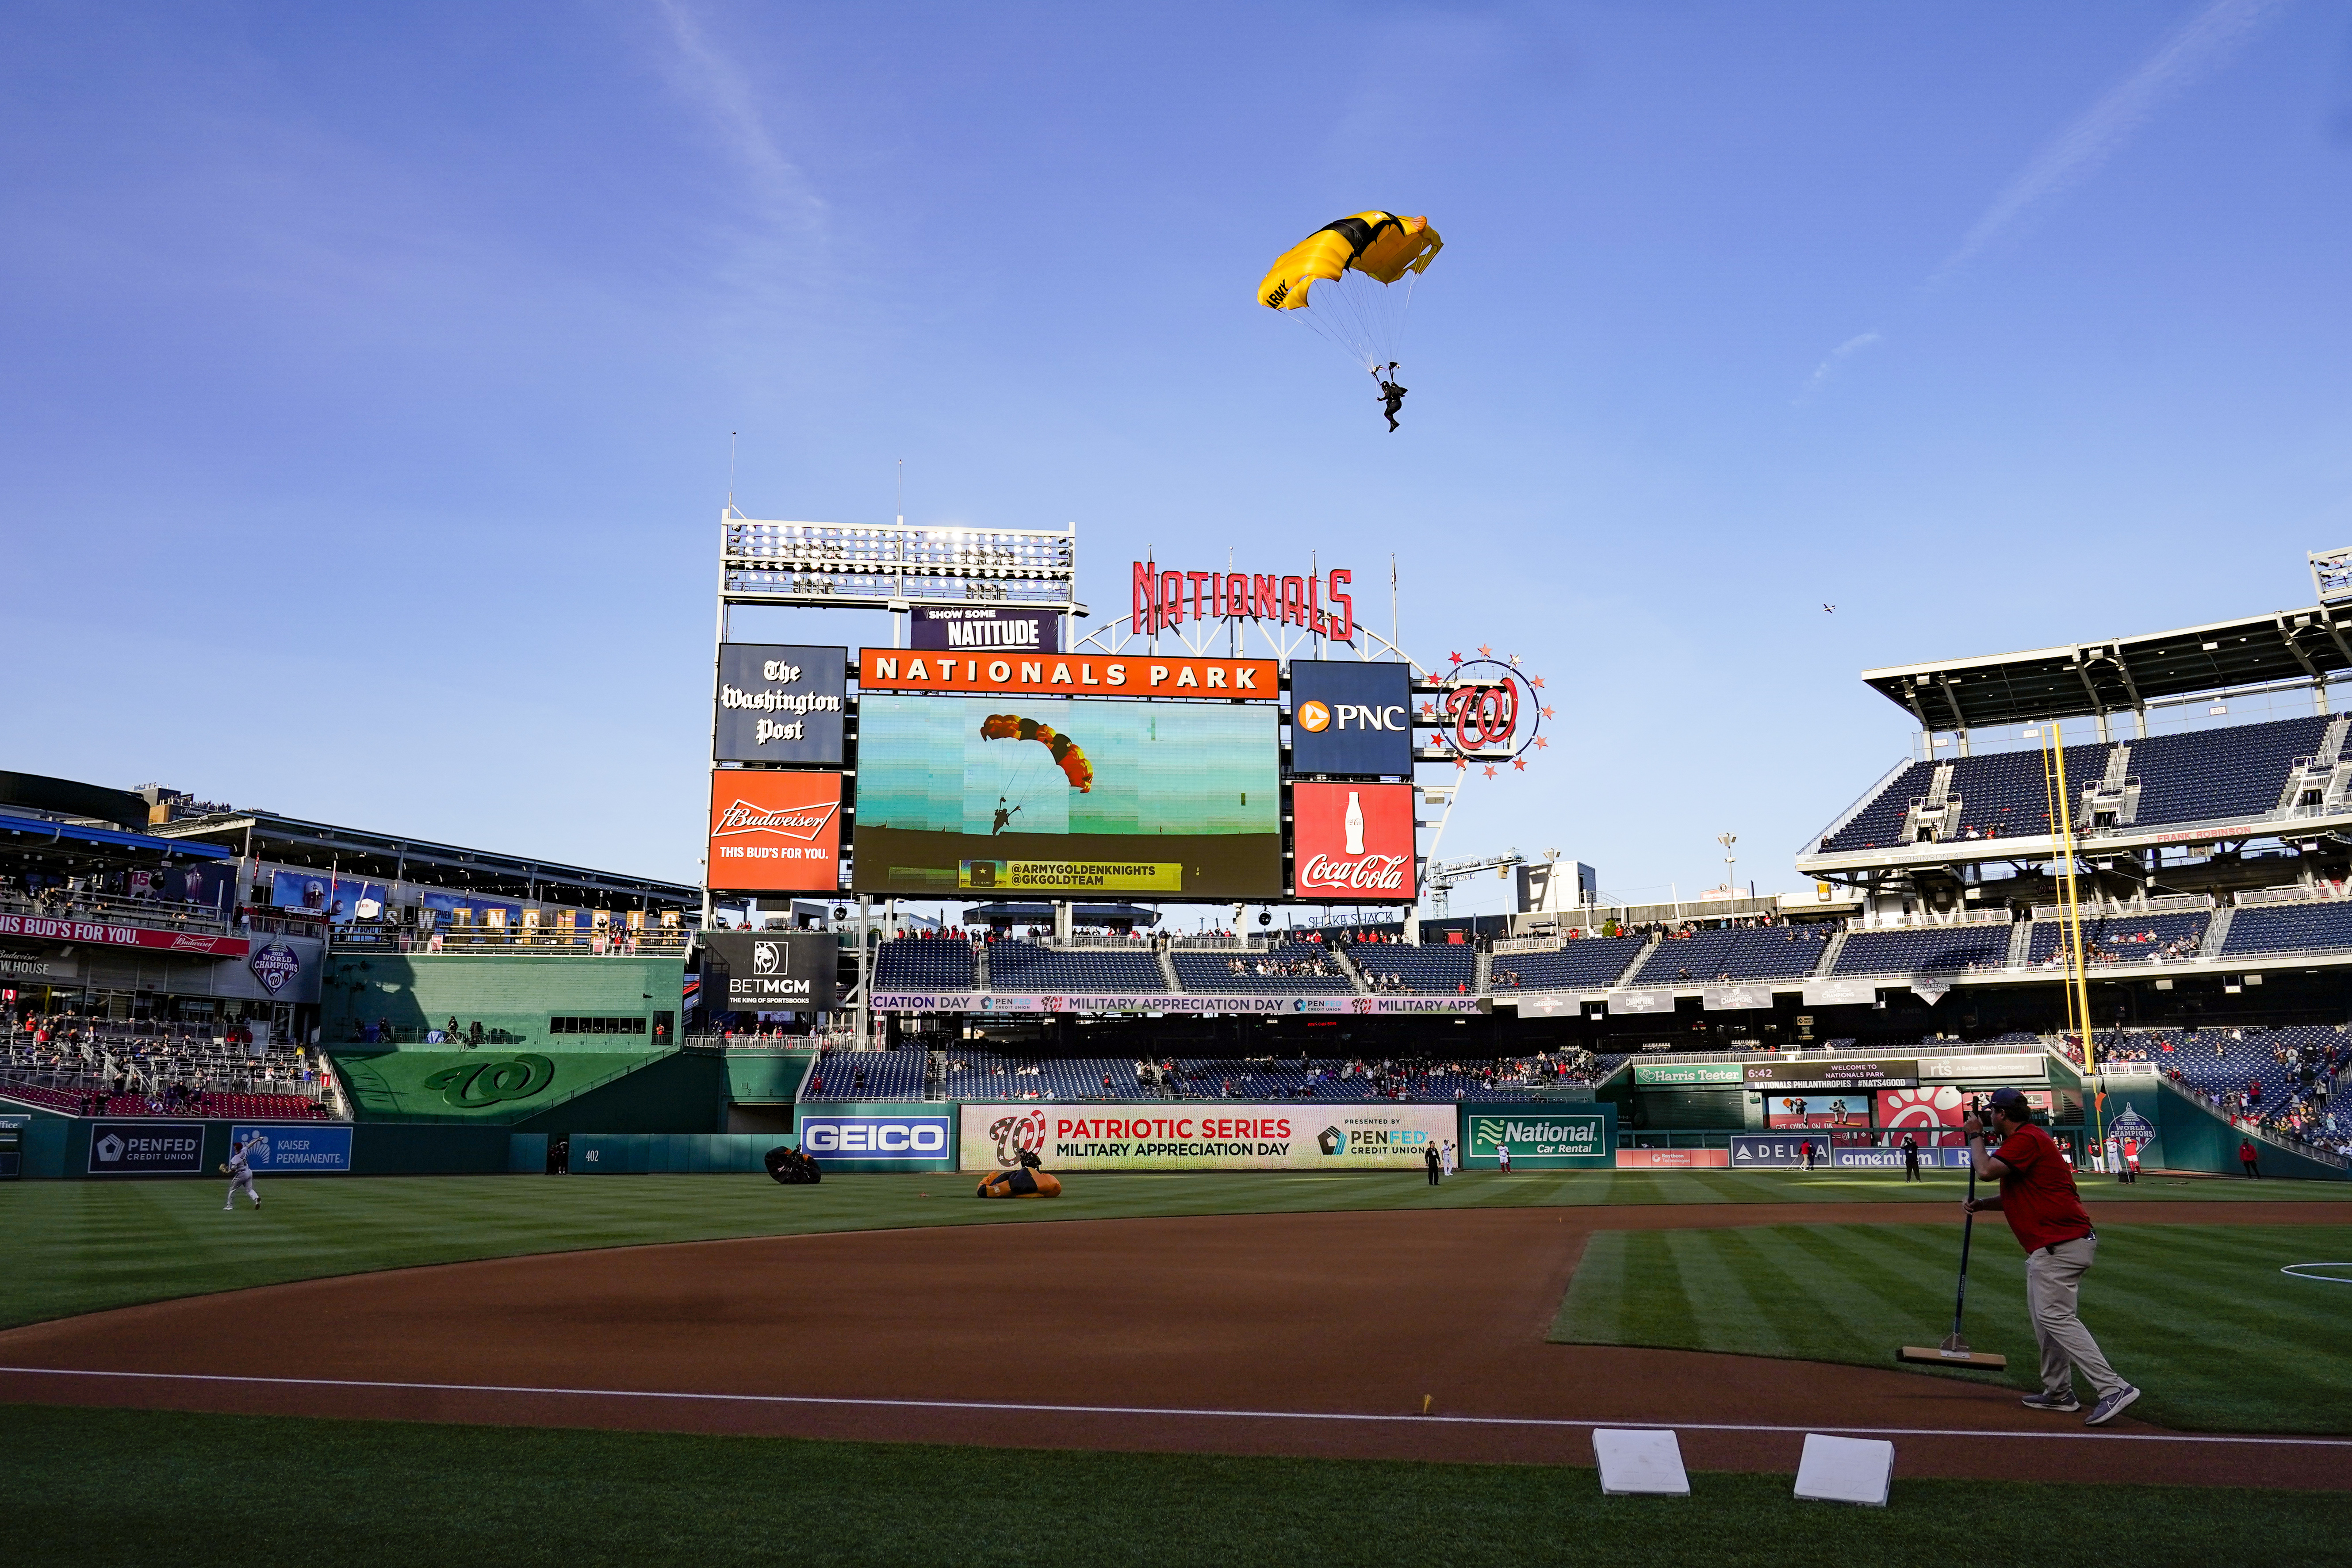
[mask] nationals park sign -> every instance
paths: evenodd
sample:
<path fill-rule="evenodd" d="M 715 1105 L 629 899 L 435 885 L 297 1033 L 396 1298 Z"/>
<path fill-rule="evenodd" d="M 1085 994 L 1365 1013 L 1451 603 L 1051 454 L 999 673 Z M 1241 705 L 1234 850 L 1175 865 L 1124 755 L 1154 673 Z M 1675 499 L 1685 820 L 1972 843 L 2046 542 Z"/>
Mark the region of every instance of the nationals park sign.
<path fill-rule="evenodd" d="M 1290 1170 L 1419 1169 L 1426 1148 L 1456 1136 L 1456 1109 L 1453 1105 L 1241 1103 L 1172 1106 L 1167 1103 L 1085 1105 L 973 1102 L 960 1106 L 961 1168 L 968 1172 L 1012 1169 L 1024 1151 L 1037 1154 L 1046 1170 Z"/>

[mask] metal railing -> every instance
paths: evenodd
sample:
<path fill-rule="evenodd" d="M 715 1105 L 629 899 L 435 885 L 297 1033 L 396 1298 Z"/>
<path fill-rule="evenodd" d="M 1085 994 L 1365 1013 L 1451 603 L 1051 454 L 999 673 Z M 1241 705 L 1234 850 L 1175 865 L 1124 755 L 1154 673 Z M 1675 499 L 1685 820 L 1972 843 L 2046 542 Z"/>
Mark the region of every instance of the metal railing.
<path fill-rule="evenodd" d="M 609 934 L 584 928 L 437 926 L 428 931 L 399 926 L 356 924 L 333 928 L 328 936 L 333 950 L 388 952 L 410 954 L 453 954 L 608 956 L 677 956 L 685 953 L 696 932 L 686 927 L 626 929 Z"/>
<path fill-rule="evenodd" d="M 226 935 L 230 922 L 216 910 L 165 900 L 143 900 L 86 892 L 61 892 L 44 898 L 0 892 L 0 912 L 40 918 L 98 923 L 111 922 L 163 930 Z"/>

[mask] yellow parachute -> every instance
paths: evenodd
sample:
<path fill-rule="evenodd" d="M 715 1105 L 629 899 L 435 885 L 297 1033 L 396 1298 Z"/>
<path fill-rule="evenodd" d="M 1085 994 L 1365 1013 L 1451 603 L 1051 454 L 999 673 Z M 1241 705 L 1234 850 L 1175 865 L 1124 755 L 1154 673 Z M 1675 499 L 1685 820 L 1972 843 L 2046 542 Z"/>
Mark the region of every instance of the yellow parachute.
<path fill-rule="evenodd" d="M 1316 231 L 1277 258 L 1258 287 L 1257 300 L 1266 308 L 1293 313 L 1381 380 L 1401 354 L 1402 330 L 1413 283 L 1433 261 L 1444 242 L 1425 216 L 1402 216 L 1384 211 L 1370 211 L 1339 219 Z"/>

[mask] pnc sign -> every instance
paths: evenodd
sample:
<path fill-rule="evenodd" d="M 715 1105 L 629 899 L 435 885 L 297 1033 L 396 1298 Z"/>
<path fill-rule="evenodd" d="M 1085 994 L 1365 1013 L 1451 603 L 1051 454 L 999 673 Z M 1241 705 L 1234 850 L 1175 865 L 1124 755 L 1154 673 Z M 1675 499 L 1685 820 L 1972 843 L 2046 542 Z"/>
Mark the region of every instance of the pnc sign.
<path fill-rule="evenodd" d="M 1411 777 L 1413 769 L 1410 668 L 1401 663 L 1294 660 L 1290 666 L 1292 696 L 1292 773 L 1298 775 Z"/>

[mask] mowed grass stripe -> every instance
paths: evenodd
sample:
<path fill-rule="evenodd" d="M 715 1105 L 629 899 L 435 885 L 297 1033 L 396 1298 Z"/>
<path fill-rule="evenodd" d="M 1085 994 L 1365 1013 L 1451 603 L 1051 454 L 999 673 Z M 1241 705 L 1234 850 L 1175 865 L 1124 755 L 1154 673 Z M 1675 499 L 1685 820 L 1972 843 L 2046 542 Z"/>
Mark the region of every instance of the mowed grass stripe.
<path fill-rule="evenodd" d="M 1433 1189 L 1420 1173 L 1083 1173 L 1071 1179 L 1066 1198 L 1048 1205 L 974 1203 L 970 1175 L 833 1176 L 818 1188 L 780 1188 L 762 1176 L 263 1178 L 264 1210 L 222 1215 L 219 1182 L 26 1182 L 0 1184 L 0 1225 L 12 1267 L 0 1273 L 0 1327 L 157 1300 L 377 1269 L 586 1248 L 779 1235 L 952 1225 L 1042 1223 L 1096 1218 L 1394 1209 L 1672 1205 L 1686 1203 L 1948 1202 L 1958 1192 L 1904 1184 L 1893 1174 L 1697 1171 L 1464 1173 Z M 2352 1199 L 2352 1185 L 2277 1182 L 2156 1184 L 2097 1189 L 2093 1197 L 2138 1193 L 2137 1203 L 2242 1197 Z"/>
<path fill-rule="evenodd" d="M 239 1560 L 298 1562 L 309 1568 L 495 1563 L 509 1568 L 625 1563 L 907 1564 L 913 1568 L 1015 1563 L 1033 1568 L 1423 1561 L 1468 1567 L 1549 1563 L 1754 1565 L 1986 1557 L 1988 1531 L 2021 1519 L 2044 1536 L 2079 1522 L 2104 1532 L 2133 1564 L 2346 1562 L 2339 1493 L 1913 1479 L 1897 1471 L 1887 1510 L 1843 1509 L 1795 1501 L 1788 1475 L 1693 1474 L 1687 1499 L 1602 1499 L 1592 1469 L 1577 1465 L 1496 1466 L 859 1444 L 769 1438 L 247 1417 L 119 1410 L 16 1407 L 0 1410 L 12 1447 L 6 1539 L 12 1562 L 178 1563 L 226 1541 Z"/>
<path fill-rule="evenodd" d="M 2290 1279 L 2278 1271 L 2283 1263 L 2329 1257 L 2352 1258 L 2352 1226 L 2110 1226 L 2083 1292 L 2082 1316 L 2116 1371 L 2145 1391 L 2136 1415 L 2177 1429 L 2330 1434 L 2352 1431 L 2352 1306 L 2330 1293 L 2344 1288 Z M 1550 1338 L 1564 1342 L 1634 1344 L 1890 1367 L 1901 1344 L 1935 1345 L 1948 1330 L 1958 1237 L 1934 1226 L 1790 1225 L 1764 1227 L 1595 1234 L 1562 1301 Z M 2005 1229 L 1979 1227 L 1970 1269 L 1966 1335 L 1972 1347 L 2009 1357 L 2002 1375 L 1916 1368 L 1922 1375 L 1967 1377 L 2028 1390 L 2039 1385 L 2039 1355 L 2025 1307 L 2024 1258 Z"/>

